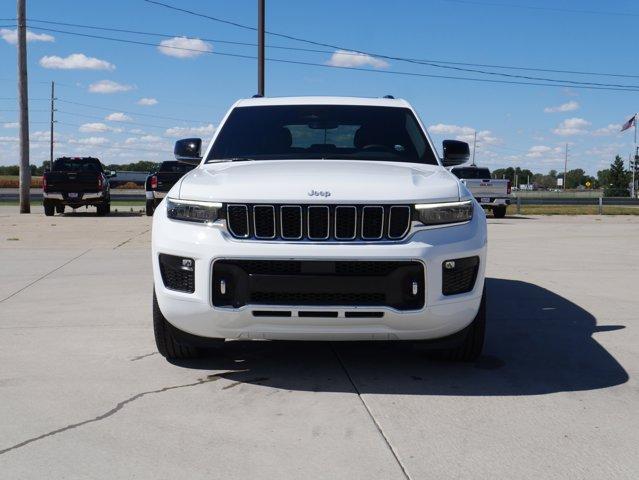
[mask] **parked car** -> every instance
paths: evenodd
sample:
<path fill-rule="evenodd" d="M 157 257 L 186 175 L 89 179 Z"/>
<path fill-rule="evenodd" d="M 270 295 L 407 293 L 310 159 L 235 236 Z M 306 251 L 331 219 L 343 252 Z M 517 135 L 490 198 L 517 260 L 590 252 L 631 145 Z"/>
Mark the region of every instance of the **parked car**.
<path fill-rule="evenodd" d="M 508 205 L 511 203 L 511 184 L 510 180 L 504 180 L 492 179 L 489 168 L 478 167 L 474 165 L 465 165 L 451 168 L 451 172 L 461 180 L 479 203 L 484 209 L 491 210 L 495 218 L 501 218 L 505 217 Z"/>
<path fill-rule="evenodd" d="M 43 203 L 45 215 L 53 216 L 55 212 L 63 213 L 66 206 L 76 209 L 83 206 L 95 206 L 99 215 L 105 215 L 110 212 L 110 196 L 109 175 L 105 172 L 99 159 L 91 157 L 61 157 L 53 161 L 52 169 L 43 174 Z"/>
<path fill-rule="evenodd" d="M 167 193 L 173 186 L 184 174 L 193 169 L 195 165 L 185 163 L 176 161 L 166 161 L 161 163 L 157 171 L 148 176 L 145 183 L 146 203 L 146 216 L 152 216 L 156 206 L 160 203 Z"/>
<path fill-rule="evenodd" d="M 467 143 L 446 139 L 440 160 L 425 128 L 412 107 L 405 100 L 326 97 L 244 99 L 234 104 L 223 120 L 210 144 L 203 150 L 200 138 L 182 139 L 175 144 L 176 159 L 199 165 L 175 183 L 153 216 L 152 255 L 154 281 L 153 316 L 155 338 L 159 353 L 168 358 L 193 358 L 229 339 L 345 340 L 413 340 L 451 360 L 474 360 L 482 351 L 486 319 L 484 279 L 487 240 L 485 215 L 464 184 L 444 168 L 468 161 L 469 149 Z"/>

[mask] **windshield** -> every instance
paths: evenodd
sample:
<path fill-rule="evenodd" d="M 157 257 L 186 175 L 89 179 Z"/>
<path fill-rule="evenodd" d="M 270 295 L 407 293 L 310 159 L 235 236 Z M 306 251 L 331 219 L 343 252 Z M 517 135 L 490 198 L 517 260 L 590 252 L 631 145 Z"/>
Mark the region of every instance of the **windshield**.
<path fill-rule="evenodd" d="M 463 168 L 459 169 L 453 169 L 451 172 L 459 178 L 464 179 L 490 179 L 491 177 L 489 169 L 485 168 Z"/>
<path fill-rule="evenodd" d="M 281 159 L 353 159 L 407 162 L 437 164 L 436 156 L 426 139 L 412 111 L 406 108 L 367 106 L 337 105 L 286 105 L 276 106 L 238 107 L 233 110 L 224 124 L 207 158 L 207 162 L 228 159 L 249 159 L 258 160 Z"/>
<path fill-rule="evenodd" d="M 59 158 L 54 161 L 53 166 L 53 171 L 80 172 L 93 172 L 98 173 L 103 171 L 102 167 L 98 159 L 90 158 Z"/>

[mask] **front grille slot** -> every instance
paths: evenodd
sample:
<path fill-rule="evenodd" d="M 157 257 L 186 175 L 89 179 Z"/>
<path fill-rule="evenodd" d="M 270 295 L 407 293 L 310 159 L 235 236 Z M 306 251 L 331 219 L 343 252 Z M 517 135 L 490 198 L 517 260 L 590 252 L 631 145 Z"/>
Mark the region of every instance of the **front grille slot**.
<path fill-rule="evenodd" d="M 261 239 L 270 239 L 275 238 L 276 232 L 275 209 L 272 205 L 257 205 L 253 207 L 253 211 L 254 233 L 256 238 Z"/>
<path fill-rule="evenodd" d="M 226 219 L 229 232 L 236 238 L 243 239 L 270 240 L 348 241 L 359 240 L 372 241 L 381 240 L 402 240 L 410 231 L 412 212 L 412 207 L 408 205 L 318 205 L 228 204 L 223 211 Z"/>

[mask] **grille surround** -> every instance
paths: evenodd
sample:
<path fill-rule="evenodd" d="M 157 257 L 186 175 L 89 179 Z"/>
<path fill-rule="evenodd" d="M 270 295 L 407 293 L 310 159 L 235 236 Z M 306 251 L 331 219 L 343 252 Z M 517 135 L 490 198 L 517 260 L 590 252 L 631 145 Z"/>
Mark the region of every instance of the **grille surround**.
<path fill-rule="evenodd" d="M 405 239 L 411 231 L 413 215 L 413 205 L 373 205 L 343 204 L 250 204 L 228 203 L 222 208 L 223 217 L 226 221 L 228 231 L 233 238 L 240 240 L 279 241 L 336 242 L 346 242 L 361 241 L 365 242 L 388 241 L 396 242 Z M 273 227 L 266 228 L 267 223 Z"/>

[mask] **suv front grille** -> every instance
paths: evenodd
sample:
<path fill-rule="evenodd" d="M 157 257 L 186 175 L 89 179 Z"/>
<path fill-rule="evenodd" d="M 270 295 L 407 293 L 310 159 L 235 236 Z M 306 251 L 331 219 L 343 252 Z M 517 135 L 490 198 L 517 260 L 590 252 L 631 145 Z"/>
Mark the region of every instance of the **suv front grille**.
<path fill-rule="evenodd" d="M 407 205 L 285 205 L 244 204 L 227 204 L 224 211 L 229 231 L 236 238 L 262 240 L 283 240 L 340 241 L 363 240 L 367 241 L 384 240 L 400 240 L 408 234 L 411 225 L 412 209 Z"/>

